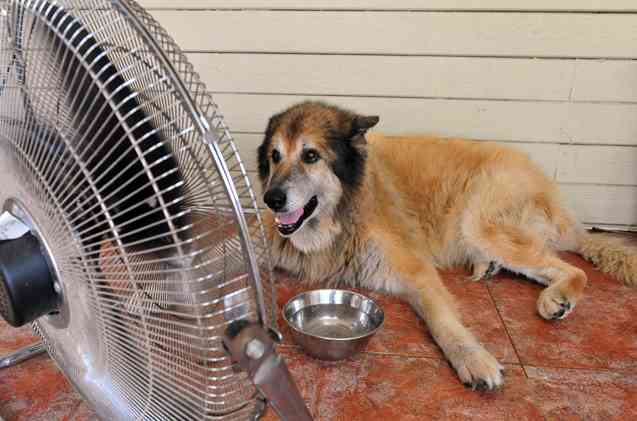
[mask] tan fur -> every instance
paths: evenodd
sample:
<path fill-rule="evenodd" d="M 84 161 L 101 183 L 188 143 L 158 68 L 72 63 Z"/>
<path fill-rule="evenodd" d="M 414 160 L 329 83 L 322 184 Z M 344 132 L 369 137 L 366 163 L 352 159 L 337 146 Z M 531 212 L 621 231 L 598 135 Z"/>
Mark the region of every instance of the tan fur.
<path fill-rule="evenodd" d="M 361 184 L 349 198 L 331 172 L 330 163 L 334 159 L 324 127 L 344 124 L 355 117 L 353 113 L 316 103 L 303 103 L 278 116 L 280 125 L 273 135 L 271 149 L 282 142 L 290 148 L 295 142 L 319 150 L 324 157 L 324 163 L 306 165 L 291 155 L 278 166 L 272 165 L 269 179 L 264 181 L 265 190 L 290 166 L 323 182 L 317 188 L 306 182 L 291 186 L 309 197 L 314 194 L 321 198 L 342 195 L 338 206 L 321 208 L 314 217 L 314 225 L 307 224 L 289 238 L 280 237 L 270 212 L 265 217 L 277 265 L 309 281 L 342 282 L 385 291 L 403 296 L 426 322 L 433 336 L 464 382 L 474 387 L 493 388 L 502 384 L 501 366 L 462 324 L 453 302 L 436 269 L 458 265 L 473 267 L 473 279 L 488 276 L 487 269 L 494 264 L 525 275 L 547 286 L 538 298 L 537 311 L 546 319 L 562 318 L 570 312 L 581 297 L 587 281 L 583 271 L 559 259 L 557 250 L 578 251 L 610 273 L 633 285 L 637 276 L 637 258 L 634 252 L 616 241 L 587 234 L 562 202 L 556 187 L 523 153 L 492 143 L 430 137 L 392 137 L 370 133 L 356 147 L 365 149 L 367 156 L 365 171 Z M 315 237 L 320 237 L 321 246 L 304 248 Z"/>
<path fill-rule="evenodd" d="M 637 286 L 637 250 L 634 245 L 629 244 L 627 239 L 611 234 L 605 233 L 587 233 L 580 238 L 578 252 L 604 272 L 612 275 L 626 284 L 632 286 Z"/>

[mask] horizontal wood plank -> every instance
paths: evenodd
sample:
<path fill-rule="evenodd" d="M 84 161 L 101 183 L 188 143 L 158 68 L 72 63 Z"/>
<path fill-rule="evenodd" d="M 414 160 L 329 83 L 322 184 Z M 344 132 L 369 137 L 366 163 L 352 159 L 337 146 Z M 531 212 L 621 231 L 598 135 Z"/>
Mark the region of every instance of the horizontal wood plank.
<path fill-rule="evenodd" d="M 578 145 L 560 145 L 560 153 L 557 180 L 566 183 L 585 183 L 631 185 L 637 184 L 637 148 L 633 147 L 582 146 Z"/>
<path fill-rule="evenodd" d="M 575 64 L 574 60 L 510 59 L 450 57 L 311 55 L 262 54 L 220 54 L 192 53 L 189 58 L 211 91 L 218 92 L 263 93 L 323 95 L 344 95 L 458 98 L 569 100 Z M 598 72 L 603 74 L 603 68 Z"/>
<path fill-rule="evenodd" d="M 240 133 L 236 134 L 233 134 L 233 138 L 238 150 L 238 151 L 247 171 L 253 172 L 257 172 L 257 149 L 263 140 L 263 134 L 255 134 Z"/>
<path fill-rule="evenodd" d="M 469 137 L 477 139 L 533 141 L 548 142 L 567 139 L 562 127 L 567 117 L 568 108 L 565 104 L 486 101 L 462 101 L 384 98 L 295 96 L 281 95 L 248 95 L 218 94 L 214 96 L 233 131 L 262 133 L 270 116 L 297 102 L 304 100 L 320 100 L 351 109 L 361 114 L 380 115 L 380 121 L 377 130 L 391 134 L 429 133 L 452 137 Z"/>
<path fill-rule="evenodd" d="M 392 134 L 429 133 L 443 136 L 504 141 L 637 145 L 637 104 L 592 104 L 470 100 L 394 98 L 344 97 L 273 95 L 218 94 L 214 96 L 233 131 L 262 133 L 271 115 L 297 102 L 304 100 L 322 100 L 351 109 L 362 114 L 380 115 L 379 131 Z"/>
<path fill-rule="evenodd" d="M 151 12 L 184 49 L 194 51 L 320 53 L 491 56 L 557 57 L 594 57 L 637 58 L 637 24 L 634 16 L 627 14 L 483 13 L 460 12 L 456 13 L 366 12 L 346 11 L 342 12 L 274 11 L 221 11 L 158 10 Z"/>
<path fill-rule="evenodd" d="M 607 224 L 624 225 L 637 225 L 637 187 L 633 186 L 607 186 L 580 184 L 561 184 L 560 188 L 566 201 L 574 211 L 580 220 L 589 225 L 603 225 Z"/>
<path fill-rule="evenodd" d="M 529 0 L 525 1 L 495 0 L 401 0 L 393 1 L 377 0 L 234 0 L 139 0 L 140 4 L 148 8 L 165 8 L 169 9 L 182 8 L 240 9 L 247 8 L 253 9 L 334 10 L 446 10 L 453 11 L 457 10 L 478 11 L 504 10 L 509 11 L 613 11 L 621 12 L 628 11 L 637 11 L 637 6 L 633 0 Z"/>
<path fill-rule="evenodd" d="M 562 127 L 563 136 L 571 143 L 630 145 L 637 145 L 637 104 L 611 104 L 599 103 L 595 104 L 581 103 L 573 103 L 567 105 L 568 110 L 566 120 Z"/>
<path fill-rule="evenodd" d="M 586 102 L 637 102 L 637 62 L 632 60 L 518 59 L 462 57 L 374 56 L 283 54 L 252 54 L 190 53 L 189 58 L 211 90 L 218 92 L 243 93 L 374 96 L 437 98 L 504 99 Z"/>
<path fill-rule="evenodd" d="M 637 102 L 637 62 L 633 61 L 601 60 L 582 60 L 577 62 L 573 87 L 572 100 L 577 101 L 602 101 L 625 102 Z"/>

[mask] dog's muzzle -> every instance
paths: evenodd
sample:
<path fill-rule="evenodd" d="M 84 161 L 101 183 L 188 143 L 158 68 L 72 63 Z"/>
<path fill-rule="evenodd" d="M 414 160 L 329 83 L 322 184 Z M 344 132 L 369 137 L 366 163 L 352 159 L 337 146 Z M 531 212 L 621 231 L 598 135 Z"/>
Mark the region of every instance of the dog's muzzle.
<path fill-rule="evenodd" d="M 290 212 L 275 212 L 275 221 L 280 234 L 285 237 L 292 235 L 301 228 L 304 224 L 314 213 L 318 206 L 318 198 L 314 195 L 304 207 L 295 210 Z"/>

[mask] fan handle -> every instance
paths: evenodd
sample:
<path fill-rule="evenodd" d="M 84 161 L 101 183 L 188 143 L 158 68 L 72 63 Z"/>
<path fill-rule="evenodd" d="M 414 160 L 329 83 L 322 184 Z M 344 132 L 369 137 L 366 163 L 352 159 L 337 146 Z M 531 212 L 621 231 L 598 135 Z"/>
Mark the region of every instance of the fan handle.
<path fill-rule="evenodd" d="M 256 387 L 283 421 L 312 421 L 313 419 L 282 357 L 276 353 L 275 347 L 276 343 L 272 334 L 268 333 L 262 326 L 256 323 L 248 323 L 244 321 L 237 321 L 230 326 L 223 340 L 224 345 L 234 361 L 246 372 Z"/>

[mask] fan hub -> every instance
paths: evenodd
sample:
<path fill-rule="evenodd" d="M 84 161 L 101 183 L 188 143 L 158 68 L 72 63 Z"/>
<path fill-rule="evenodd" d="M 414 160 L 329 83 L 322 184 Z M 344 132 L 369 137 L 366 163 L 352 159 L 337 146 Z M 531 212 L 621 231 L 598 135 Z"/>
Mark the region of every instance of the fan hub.
<path fill-rule="evenodd" d="M 30 232 L 18 238 L 0 242 L 0 316 L 13 326 L 18 327 L 33 321 L 42 316 L 49 314 L 58 314 L 62 299 L 61 293 L 62 289 L 54 268 L 45 242 L 41 240 L 37 227 L 27 211 L 15 200 L 8 200 L 4 208 L 15 216 L 29 228 Z"/>
<path fill-rule="evenodd" d="M 0 314 L 11 326 L 19 327 L 55 310 L 58 305 L 57 293 L 55 291 L 53 277 L 38 241 L 32 234 L 27 234 L 16 240 L 3 241 L 0 245 Z"/>

